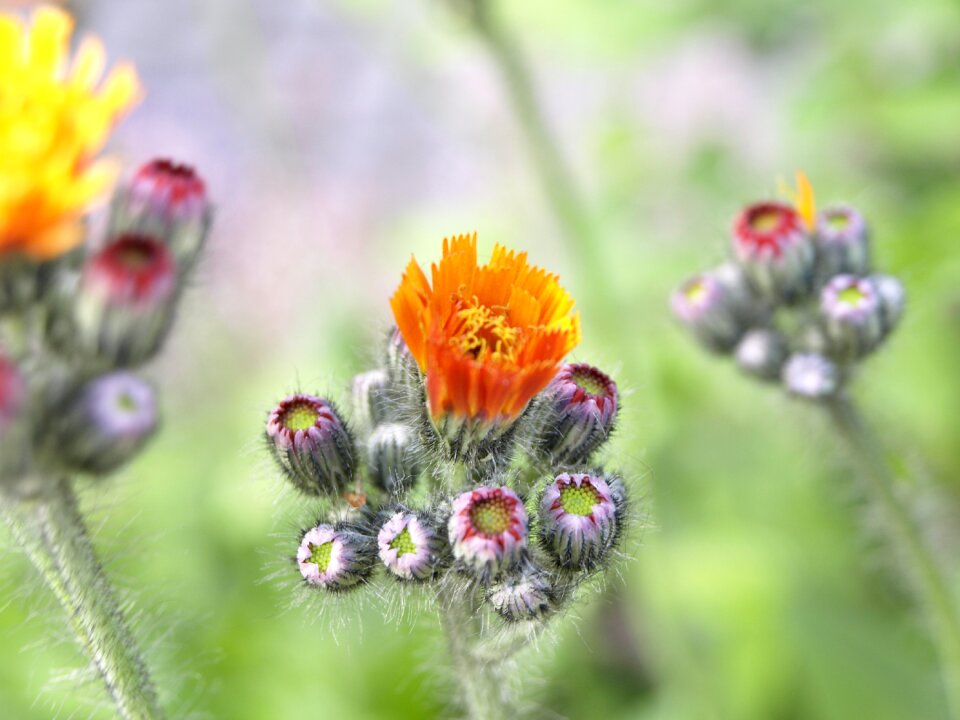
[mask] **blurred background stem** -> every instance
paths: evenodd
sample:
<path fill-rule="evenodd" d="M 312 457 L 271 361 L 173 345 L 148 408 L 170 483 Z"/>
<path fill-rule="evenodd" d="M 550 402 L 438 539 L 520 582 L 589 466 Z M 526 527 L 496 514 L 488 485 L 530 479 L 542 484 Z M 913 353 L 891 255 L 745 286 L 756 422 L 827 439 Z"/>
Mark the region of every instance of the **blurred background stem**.
<path fill-rule="evenodd" d="M 834 425 L 843 439 L 868 486 L 873 499 L 881 506 L 892 543 L 900 553 L 929 617 L 933 636 L 940 653 L 943 678 L 951 715 L 955 720 L 960 718 L 960 621 L 954 596 L 947 577 L 904 504 L 899 499 L 896 489 L 896 477 L 881 443 L 867 425 L 847 394 L 842 394 L 825 406 Z"/>
<path fill-rule="evenodd" d="M 157 700 L 155 689 L 91 542 L 69 481 L 60 479 L 41 497 L 24 500 L 5 498 L 0 503 L 0 510 L 13 535 L 62 607 L 79 642 L 102 678 L 120 716 L 128 720 L 156 720 L 164 717 Z"/>

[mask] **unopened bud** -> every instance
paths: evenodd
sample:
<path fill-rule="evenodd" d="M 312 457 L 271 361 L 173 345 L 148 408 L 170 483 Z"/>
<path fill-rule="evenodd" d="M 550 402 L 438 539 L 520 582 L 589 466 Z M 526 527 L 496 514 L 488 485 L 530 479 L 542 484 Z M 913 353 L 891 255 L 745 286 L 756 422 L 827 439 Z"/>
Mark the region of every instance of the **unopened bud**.
<path fill-rule="evenodd" d="M 735 220 L 733 228 L 733 245 L 736 259 L 755 288 L 764 298 L 774 303 L 794 303 L 807 297 L 812 290 L 816 264 L 816 253 L 813 241 L 797 211 L 788 205 L 774 202 L 765 202 L 747 206 Z"/>
<path fill-rule="evenodd" d="M 871 280 L 850 275 L 837 275 L 821 291 L 821 313 L 825 333 L 834 356 L 845 359 L 856 359 L 864 356 L 876 348 L 885 336 L 882 299 L 875 285 Z"/>
<path fill-rule="evenodd" d="M 448 523 L 449 538 L 455 559 L 482 580 L 488 580 L 513 567 L 518 563 L 527 544 L 527 515 L 523 504 L 517 495 L 507 487 L 480 487 L 460 494 L 454 501 L 452 514 Z"/>
<path fill-rule="evenodd" d="M 23 376 L 15 364 L 0 353 L 0 483 L 19 479 L 26 470 L 29 460 L 29 422 L 26 416 L 27 406 L 27 386 Z"/>
<path fill-rule="evenodd" d="M 132 233 L 160 238 L 167 244 L 181 272 L 186 272 L 195 262 L 205 242 L 212 219 L 212 209 L 206 195 L 205 184 L 192 167 L 164 159 L 156 159 L 142 166 L 128 184 L 117 193 L 111 219 L 111 231 L 115 234 Z"/>
<path fill-rule="evenodd" d="M 370 577 L 375 567 L 377 559 L 377 549 L 375 540 L 350 523 L 338 523 L 337 525 L 321 524 L 308 530 L 302 535 L 296 556 L 297 565 L 304 580 L 310 586 L 333 592 L 340 592 L 355 588 Z"/>
<path fill-rule="evenodd" d="M 386 370 L 376 369 L 355 375 L 352 384 L 352 417 L 356 427 L 368 433 L 387 418 L 389 404 L 389 380 Z"/>
<path fill-rule="evenodd" d="M 558 475 L 545 489 L 540 501 L 540 543 L 561 569 L 579 571 L 592 569 L 606 559 L 620 532 L 624 498 L 622 490 L 615 491 L 613 486 L 622 484 L 616 478 L 609 481 L 603 477 L 589 474 L 564 474 Z"/>
<path fill-rule="evenodd" d="M 88 381 L 73 394 L 48 411 L 49 438 L 46 442 L 46 450 L 55 462 L 72 470 L 97 475 L 104 475 L 116 470 L 135 456 L 156 431 L 158 424 L 158 414 L 155 394 L 151 385 L 135 375 L 125 372 L 114 372 Z"/>
<path fill-rule="evenodd" d="M 136 366 L 152 358 L 160 349 L 172 323 L 177 297 L 178 279 L 174 261 L 168 249 L 159 241 L 150 237 L 129 235 L 118 238 L 88 259 L 83 269 L 78 290 L 74 299 L 65 301 L 54 321 L 65 320 L 69 326 L 68 338 L 76 341 L 84 355 L 99 359 L 115 367 Z M 68 343 L 59 349 L 66 354 L 74 351 L 74 347 Z"/>
<path fill-rule="evenodd" d="M 704 346 L 713 351 L 725 353 L 733 349 L 751 322 L 751 315 L 758 312 L 752 299 L 744 277 L 736 266 L 728 263 L 717 268 L 699 274 L 690 278 L 675 291 L 671 298 L 671 305 L 675 316 L 692 331 Z"/>
<path fill-rule="evenodd" d="M 820 400 L 828 398 L 835 394 L 840 387 L 841 379 L 839 368 L 825 356 L 817 353 L 798 353 L 791 356 L 787 361 L 783 369 L 782 378 L 785 387 L 792 395 L 812 400 Z"/>
<path fill-rule="evenodd" d="M 416 452 L 413 446 L 413 432 L 404 425 L 396 423 L 384 423 L 376 428 L 367 441 L 367 457 L 368 467 L 371 476 L 380 488 L 392 493 L 396 493 L 411 487 L 420 472 Z"/>
<path fill-rule="evenodd" d="M 824 210 L 817 216 L 816 233 L 821 276 L 825 278 L 830 278 L 839 274 L 865 275 L 870 269 L 870 246 L 869 229 L 863 216 L 854 208 L 847 206 L 835 206 Z"/>
<path fill-rule="evenodd" d="M 381 527 L 377 539 L 380 559 L 391 574 L 400 579 L 421 581 L 431 579 L 442 565 L 442 551 L 443 543 L 432 523 L 417 513 L 401 509 L 391 514 Z"/>
<path fill-rule="evenodd" d="M 905 308 L 906 298 L 906 292 L 900 280 L 893 276 L 876 274 L 869 277 L 880 296 L 884 331 L 885 336 L 889 335 L 898 324 Z"/>
<path fill-rule="evenodd" d="M 270 413 L 266 426 L 266 436 L 274 457 L 290 481 L 299 490 L 309 495 L 340 494 L 353 479 L 356 466 L 356 452 L 352 436 L 332 405 L 324 399 L 310 395 L 299 393 L 282 400 Z"/>
<path fill-rule="evenodd" d="M 486 600 L 500 617 L 509 622 L 517 622 L 541 620 L 547 617 L 557 610 L 559 605 L 558 596 L 551 578 L 546 571 L 527 561 L 518 569 L 506 574 L 502 578 L 490 585 L 486 592 Z"/>
<path fill-rule="evenodd" d="M 762 328 L 757 328 L 746 333 L 736 348 L 735 355 L 737 364 L 744 372 L 763 380 L 778 380 L 784 363 L 789 352 L 786 340 L 781 333 L 774 329 Z"/>
<path fill-rule="evenodd" d="M 617 418 L 619 396 L 615 382 L 597 368 L 586 364 L 566 364 L 534 403 L 528 422 L 534 433 L 532 444 L 537 454 L 556 465 L 582 465 L 610 436 Z"/>

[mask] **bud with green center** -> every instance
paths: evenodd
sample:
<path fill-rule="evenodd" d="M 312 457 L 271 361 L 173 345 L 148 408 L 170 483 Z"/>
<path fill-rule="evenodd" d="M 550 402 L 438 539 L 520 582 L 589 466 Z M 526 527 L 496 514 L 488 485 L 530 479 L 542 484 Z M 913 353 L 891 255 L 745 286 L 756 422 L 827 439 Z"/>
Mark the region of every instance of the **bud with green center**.
<path fill-rule="evenodd" d="M 884 340 L 885 332 L 882 299 L 872 280 L 849 275 L 838 275 L 830 280 L 821 293 L 821 314 L 825 333 L 833 355 L 844 360 L 859 359 L 872 351 Z"/>
<path fill-rule="evenodd" d="M 308 530 L 302 535 L 295 559 L 304 581 L 310 586 L 333 592 L 345 591 L 357 587 L 369 578 L 376 566 L 377 553 L 375 540 L 357 527 L 348 523 L 339 523 L 335 525 L 321 524 Z"/>
<path fill-rule="evenodd" d="M 564 474 L 557 476 L 544 490 L 540 500 L 540 540 L 543 547 L 561 569 L 573 571 L 591 570 L 604 561 L 618 538 L 624 510 L 624 495 L 618 479 L 589 474 Z"/>
<path fill-rule="evenodd" d="M 674 292 L 671 298 L 671 307 L 676 318 L 689 329 L 706 348 L 714 352 L 727 353 L 733 349 L 748 327 L 765 313 L 764 305 L 753 297 L 741 270 L 730 262 L 691 277 Z"/>
<path fill-rule="evenodd" d="M 398 579 L 421 581 L 431 579 L 442 566 L 443 559 L 442 554 L 443 543 L 434 526 L 426 517 L 418 513 L 400 508 L 390 514 L 381 527 L 378 536 L 379 557 L 389 572 Z"/>
<path fill-rule="evenodd" d="M 454 557 L 466 569 L 485 581 L 515 566 L 519 561 L 527 545 L 527 516 L 523 504 L 513 491 L 505 487 L 480 487 L 460 494 L 453 502 L 453 511 L 448 523 L 448 534 Z"/>
<path fill-rule="evenodd" d="M 819 259 L 819 271 L 822 278 L 827 279 L 839 274 L 865 275 L 870 269 L 870 243 L 868 226 L 863 216 L 852 207 L 840 205 L 825 209 L 817 216 L 815 237 Z"/>
<path fill-rule="evenodd" d="M 269 445 L 278 464 L 291 482 L 299 490 L 309 495 L 338 494 L 345 490 L 353 479 L 356 467 L 356 452 L 353 438 L 331 403 L 313 395 L 298 393 L 285 399 L 271 411 L 266 426 L 266 434 Z"/>

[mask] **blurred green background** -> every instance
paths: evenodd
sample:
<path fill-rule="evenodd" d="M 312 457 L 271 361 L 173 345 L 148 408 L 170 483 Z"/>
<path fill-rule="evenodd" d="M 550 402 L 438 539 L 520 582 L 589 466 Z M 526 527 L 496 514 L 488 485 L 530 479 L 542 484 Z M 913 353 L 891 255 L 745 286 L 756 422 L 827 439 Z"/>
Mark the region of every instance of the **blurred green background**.
<path fill-rule="evenodd" d="M 112 577 L 130 600 L 173 715 L 245 719 L 452 717 L 445 649 L 433 616 L 389 594 L 327 607 L 289 607 L 290 581 L 271 580 L 312 508 L 284 491 L 258 440 L 266 407 L 297 386 L 342 397 L 352 374 L 366 367 L 389 317 L 388 299 L 411 252 L 427 263 L 438 256 L 443 235 L 476 229 L 484 252 L 499 242 L 530 251 L 533 261 L 560 272 L 583 314 L 584 342 L 573 356 L 611 370 L 627 397 L 610 460 L 627 471 L 646 522 L 605 593 L 591 596 L 521 663 L 531 717 L 771 720 L 931 720 L 947 716 L 934 647 L 841 448 L 818 413 L 741 378 L 729 364 L 705 356 L 669 319 L 666 297 L 678 280 L 724 256 L 729 221 L 742 203 L 775 193 L 776 179 L 804 167 L 823 201 L 850 200 L 872 220 L 879 266 L 904 278 L 911 304 L 897 337 L 857 378 L 856 398 L 917 481 L 905 489 L 941 553 L 955 559 L 960 462 L 960 10 L 955 0 L 814 1 L 502 0 L 494 6 L 532 67 L 543 106 L 589 207 L 603 283 L 586 278 L 548 205 L 490 53 L 461 17 L 439 0 L 165 0 L 72 2 L 82 28 L 103 35 L 112 55 L 136 61 L 150 95 L 116 135 L 114 149 L 130 166 L 159 153 L 194 161 L 207 176 L 220 211 L 211 247 L 168 350 L 150 374 L 164 386 L 165 429 L 145 455 L 118 478 L 82 494 Z M 0 586 L 0 716 L 12 719 L 110 717 L 95 680 L 84 685 L 74 674 L 82 664 L 47 593 L 4 533 Z"/>

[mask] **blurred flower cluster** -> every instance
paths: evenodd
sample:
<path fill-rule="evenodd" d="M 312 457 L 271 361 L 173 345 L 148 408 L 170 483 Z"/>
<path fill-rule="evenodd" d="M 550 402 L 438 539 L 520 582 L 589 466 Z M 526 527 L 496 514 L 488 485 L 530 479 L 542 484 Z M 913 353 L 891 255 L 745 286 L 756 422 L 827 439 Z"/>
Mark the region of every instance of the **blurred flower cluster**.
<path fill-rule="evenodd" d="M 338 594 L 370 584 L 377 573 L 410 587 L 432 584 L 442 602 L 463 604 L 473 614 L 491 612 L 508 622 L 541 621 L 571 602 L 579 584 L 608 567 L 629 520 L 623 480 L 595 463 L 596 453 L 614 430 L 619 402 L 617 386 L 606 374 L 586 364 L 564 364 L 564 357 L 580 340 L 579 318 L 557 277 L 527 263 L 527 256 L 496 246 L 488 264 L 478 265 L 475 234 L 444 240 L 442 260 L 433 265 L 430 279 L 412 259 L 391 302 L 396 325 L 385 340 L 381 366 L 355 377 L 352 387 L 352 424 L 328 399 L 300 392 L 284 399 L 269 414 L 265 435 L 279 467 L 301 493 L 319 500 L 320 516 L 300 535 L 294 563 L 308 588 Z"/>
<path fill-rule="evenodd" d="M 812 188 L 804 175 L 800 173 L 794 205 L 769 200 L 744 207 L 732 225 L 732 260 L 690 278 L 677 289 L 671 299 L 674 314 L 710 352 L 732 355 L 740 369 L 759 380 L 781 382 L 790 394 L 815 400 L 832 398 L 850 381 L 861 361 L 879 348 L 895 328 L 904 310 L 905 292 L 898 278 L 876 272 L 871 263 L 870 234 L 866 220 L 854 207 L 836 204 L 817 213 Z"/>
<path fill-rule="evenodd" d="M 190 168 L 159 159 L 145 165 L 115 192 L 106 234 L 91 239 L 85 216 L 91 204 L 110 188 L 118 171 L 111 160 L 96 159 L 114 123 L 136 102 L 141 92 L 133 68 L 119 65 L 103 81 L 104 50 L 98 39 L 84 39 L 71 62 L 68 52 L 73 20 L 54 8 L 40 8 L 27 23 L 14 16 L 0 15 L 0 322 L 0 488 L 16 498 L 41 493 L 51 484 L 74 473 L 96 476 L 110 473 L 135 455 L 157 427 L 157 404 L 152 386 L 133 372 L 156 355 L 168 334 L 187 276 L 203 246 L 212 215 L 203 183 Z"/>

